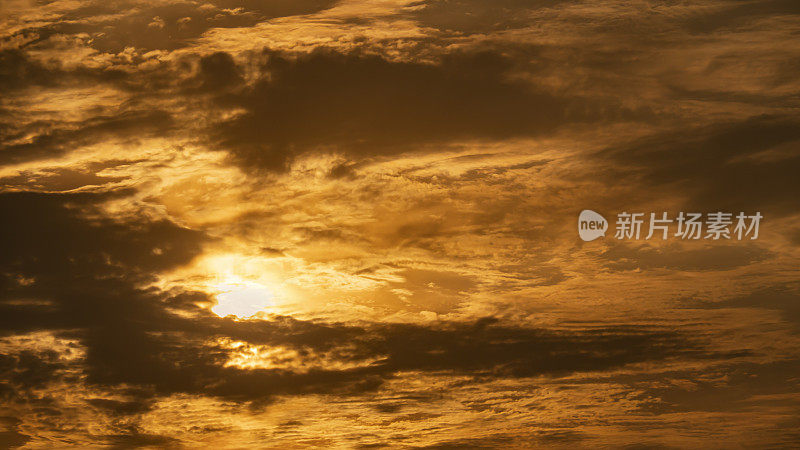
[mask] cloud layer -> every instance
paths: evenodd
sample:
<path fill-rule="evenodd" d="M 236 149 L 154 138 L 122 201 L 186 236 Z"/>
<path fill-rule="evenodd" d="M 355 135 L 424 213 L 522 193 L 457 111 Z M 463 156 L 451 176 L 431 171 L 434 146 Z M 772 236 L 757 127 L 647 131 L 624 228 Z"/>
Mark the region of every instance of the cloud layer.
<path fill-rule="evenodd" d="M 798 441 L 798 234 L 796 200 L 800 131 L 796 2 L 781 0 L 687 2 L 445 1 L 185 1 L 57 2 L 5 2 L 0 17 L 0 432 L 1 447 L 175 446 L 236 448 L 257 446 L 434 448 L 583 447 L 795 447 Z M 587 244 L 578 239 L 574 222 L 582 209 L 592 209 L 612 220 L 618 212 L 760 212 L 764 216 L 758 240 L 616 240 L 612 234 Z"/>

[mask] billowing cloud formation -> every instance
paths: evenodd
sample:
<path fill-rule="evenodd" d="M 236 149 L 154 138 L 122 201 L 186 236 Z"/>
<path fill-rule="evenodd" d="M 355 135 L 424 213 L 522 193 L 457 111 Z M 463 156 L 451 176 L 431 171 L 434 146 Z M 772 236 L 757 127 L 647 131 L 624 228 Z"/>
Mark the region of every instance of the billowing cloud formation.
<path fill-rule="evenodd" d="M 558 446 L 675 448 L 796 447 L 800 402 L 797 381 L 798 234 L 796 200 L 800 131 L 796 3 L 782 0 L 612 3 L 504 0 L 497 2 L 316 0 L 56 2 L 5 2 L 0 17 L 0 447 L 93 446 L 285 447 L 518 448 Z M 726 212 L 764 215 L 758 239 L 617 239 L 615 215 L 622 212 Z M 588 243 L 579 239 L 574 221 L 587 208 L 609 219 L 607 234 Z"/>
<path fill-rule="evenodd" d="M 86 350 L 85 369 L 89 382 L 116 385 L 138 385 L 168 392 L 216 393 L 245 400 L 310 390 L 324 392 L 338 385 L 359 385 L 374 376 L 374 382 L 398 372 L 413 370 L 432 371 L 448 370 L 477 375 L 517 377 L 601 369 L 688 352 L 697 352 L 696 346 L 674 333 L 649 327 L 609 327 L 588 332 L 564 332 L 504 326 L 495 320 L 427 326 L 408 324 L 325 325 L 288 318 L 240 323 L 210 315 L 193 305 L 204 298 L 198 294 L 171 295 L 137 287 L 153 272 L 186 263 L 199 252 L 204 236 L 167 222 L 114 222 L 83 217 L 103 196 L 19 193 L 0 196 L 0 207 L 8 219 L 3 224 L 3 235 L 14 236 L 14 244 L 7 246 L 1 261 L 4 275 L 3 328 L 6 334 L 54 330 L 77 339 Z M 294 349 L 313 359 L 315 354 L 330 353 L 344 361 L 375 360 L 359 370 L 326 370 L 320 367 L 300 376 L 285 370 L 245 371 L 221 367 L 227 351 L 206 341 L 217 338 L 241 340 L 251 344 Z M 23 352 L 9 360 L 9 386 L 32 388 L 42 384 L 61 367 L 54 354 Z M 169 312 L 171 308 L 193 313 L 193 320 Z M 45 371 L 37 377 L 31 372 Z"/>
<path fill-rule="evenodd" d="M 635 363 L 684 355 L 699 359 L 711 356 L 692 341 L 672 331 L 652 326 L 612 326 L 587 330 L 561 331 L 504 325 L 490 318 L 473 323 L 446 323 L 435 325 L 395 324 L 324 324 L 279 317 L 266 321 L 237 322 L 211 315 L 194 305 L 207 300 L 200 293 L 174 295 L 139 287 L 151 272 L 186 263 L 199 252 L 204 236 L 167 222 L 93 220 L 91 211 L 110 196 L 18 193 L 0 196 L 0 208 L 8 219 L 2 224 L 4 236 L 13 236 L 2 257 L 4 338 L 50 332 L 58 338 L 71 340 L 70 347 L 84 355 L 72 361 L 57 350 L 42 348 L 7 352 L 1 359 L 4 402 L 11 408 L 59 400 L 46 394 L 48 388 L 80 379 L 93 389 L 129 391 L 123 400 L 87 396 L 86 403 L 109 415 L 125 417 L 148 413 L 156 397 L 181 393 L 216 396 L 246 402 L 271 400 L 274 396 L 325 393 L 354 395 L 377 390 L 386 380 L 408 371 L 467 375 L 481 379 L 530 377 L 540 375 L 564 375 L 579 371 L 599 371 Z M 296 353 L 302 371 L 288 367 L 237 368 L 223 365 L 236 355 L 237 348 L 218 344 L 231 341 Z M 140 438 L 138 431 L 133 430 L 119 438 Z"/>

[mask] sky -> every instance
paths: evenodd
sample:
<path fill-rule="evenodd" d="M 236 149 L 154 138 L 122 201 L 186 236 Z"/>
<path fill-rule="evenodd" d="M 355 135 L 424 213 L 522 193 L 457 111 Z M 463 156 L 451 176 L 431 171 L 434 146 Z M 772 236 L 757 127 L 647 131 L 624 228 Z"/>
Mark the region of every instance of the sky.
<path fill-rule="evenodd" d="M 794 0 L 569 1 L 565 0 L 54 0 L 0 0 L 0 447 L 47 448 L 796 448 L 800 443 L 800 177 L 800 4 Z M 758 236 L 684 239 L 670 227 L 668 238 L 646 237 L 650 214 L 676 219 L 680 212 L 761 215 Z M 584 242 L 577 223 L 582 210 L 592 210 L 608 220 L 605 236 Z M 620 213 L 643 213 L 645 221 L 640 239 L 615 235 Z"/>

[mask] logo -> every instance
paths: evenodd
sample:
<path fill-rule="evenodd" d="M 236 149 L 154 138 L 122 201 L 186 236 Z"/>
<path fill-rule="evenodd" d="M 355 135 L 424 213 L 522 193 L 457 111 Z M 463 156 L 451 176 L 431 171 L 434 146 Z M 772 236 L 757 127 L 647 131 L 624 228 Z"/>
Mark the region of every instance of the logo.
<path fill-rule="evenodd" d="M 709 239 L 711 240 L 730 239 L 742 240 L 748 237 L 752 240 L 758 239 L 760 222 L 763 216 L 759 211 L 752 215 L 741 212 L 736 215 L 732 213 L 719 211 L 705 214 L 705 221 L 703 213 L 687 213 L 681 212 L 673 219 L 669 217 L 667 212 L 649 214 L 649 221 L 649 226 L 643 226 L 646 222 L 648 215 L 640 212 L 634 213 L 622 212 L 617 215 L 615 238 L 619 240 L 628 239 L 637 240 L 643 238 L 647 240 L 660 237 L 663 241 L 671 237 L 687 240 Z M 578 223 L 578 230 L 581 239 L 588 242 L 604 236 L 608 228 L 608 223 L 603 216 L 591 210 L 582 210 L 579 216 Z M 677 231 L 672 233 L 673 223 Z"/>
<path fill-rule="evenodd" d="M 591 210 L 582 210 L 579 216 L 578 223 L 578 230 L 581 239 L 585 241 L 592 241 L 600 237 L 605 236 L 605 233 L 608 228 L 608 223 L 603 216 Z"/>

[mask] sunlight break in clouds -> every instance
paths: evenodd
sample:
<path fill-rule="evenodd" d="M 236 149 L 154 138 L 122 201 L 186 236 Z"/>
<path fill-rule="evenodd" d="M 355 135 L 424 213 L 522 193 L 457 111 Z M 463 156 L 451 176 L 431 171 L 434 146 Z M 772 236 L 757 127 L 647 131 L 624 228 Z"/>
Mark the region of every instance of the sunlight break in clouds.
<path fill-rule="evenodd" d="M 219 292 L 216 296 L 218 302 L 216 306 L 212 307 L 212 311 L 221 317 L 232 315 L 242 318 L 248 318 L 266 310 L 271 305 L 272 293 L 266 287 L 253 282 L 231 280 L 226 282 L 213 286 L 214 290 Z"/>

